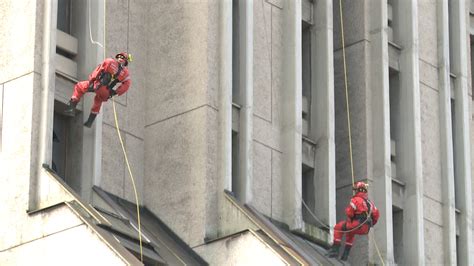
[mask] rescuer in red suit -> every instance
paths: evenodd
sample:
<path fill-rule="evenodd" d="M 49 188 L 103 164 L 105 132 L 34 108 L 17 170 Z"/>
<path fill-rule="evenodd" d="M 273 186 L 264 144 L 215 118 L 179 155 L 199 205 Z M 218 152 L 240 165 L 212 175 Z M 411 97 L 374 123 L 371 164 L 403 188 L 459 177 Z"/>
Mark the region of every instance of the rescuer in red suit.
<path fill-rule="evenodd" d="M 94 102 L 89 116 L 87 121 L 84 125 L 90 128 L 100 110 L 102 104 L 115 95 L 122 95 L 128 90 L 131 84 L 128 68 L 127 69 L 128 62 L 132 60 L 131 55 L 125 52 L 123 52 L 116 55 L 115 59 L 111 58 L 105 59 L 89 76 L 88 81 L 80 81 L 75 85 L 73 94 L 64 113 L 70 116 L 75 116 L 75 109 L 82 96 L 87 92 L 95 92 Z M 117 83 L 122 83 L 115 90 L 114 88 Z"/>
<path fill-rule="evenodd" d="M 346 233 L 345 243 L 345 247 L 340 260 L 347 260 L 349 253 L 354 241 L 355 235 L 365 235 L 369 233 L 370 228 L 376 224 L 379 218 L 379 212 L 375 205 L 369 200 L 367 194 L 368 184 L 363 182 L 357 182 L 352 189 L 356 191 L 345 211 L 347 218 L 345 221 L 341 221 L 334 226 L 334 241 L 332 246 L 327 255 L 330 257 L 338 257 L 343 234 Z"/>

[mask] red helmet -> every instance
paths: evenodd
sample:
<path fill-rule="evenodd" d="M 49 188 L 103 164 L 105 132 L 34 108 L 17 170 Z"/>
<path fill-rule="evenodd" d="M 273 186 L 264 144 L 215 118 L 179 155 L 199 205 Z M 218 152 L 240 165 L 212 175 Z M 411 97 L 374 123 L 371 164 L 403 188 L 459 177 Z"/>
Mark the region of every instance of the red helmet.
<path fill-rule="evenodd" d="M 364 182 L 360 181 L 358 182 L 356 182 L 353 188 L 353 190 L 356 190 L 362 192 L 367 192 L 368 188 L 368 184 Z"/>
<path fill-rule="evenodd" d="M 132 60 L 132 56 L 126 52 L 120 52 L 122 53 L 118 53 L 115 57 L 116 59 L 121 58 L 125 60 L 125 66 L 127 66 L 129 61 L 130 63 Z"/>

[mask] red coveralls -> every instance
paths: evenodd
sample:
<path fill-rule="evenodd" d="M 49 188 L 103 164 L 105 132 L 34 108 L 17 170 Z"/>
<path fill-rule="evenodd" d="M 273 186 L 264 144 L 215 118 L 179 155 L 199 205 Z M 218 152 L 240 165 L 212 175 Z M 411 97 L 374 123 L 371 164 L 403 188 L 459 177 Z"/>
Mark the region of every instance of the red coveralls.
<path fill-rule="evenodd" d="M 346 207 L 345 211 L 348 218 L 346 221 L 341 221 L 335 225 L 334 230 L 334 244 L 340 244 L 344 232 L 340 231 L 347 231 L 352 229 L 358 226 L 365 221 L 367 216 L 365 215 L 368 210 L 368 207 L 366 202 L 367 198 L 367 193 L 361 192 L 357 192 L 352 198 L 349 205 Z M 350 232 L 346 232 L 345 246 L 352 246 L 356 234 L 359 235 L 363 235 L 368 234 L 370 228 L 369 224 L 370 218 L 367 222 L 355 230 Z M 375 205 L 372 202 L 368 201 L 371 206 L 371 210 L 372 226 L 376 224 L 379 218 L 379 212 Z"/>
<path fill-rule="evenodd" d="M 111 74 L 114 78 L 118 79 L 121 84 L 115 91 L 119 96 L 125 93 L 129 89 L 131 82 L 128 69 L 126 66 L 122 66 L 122 69 L 118 77 L 114 77 L 118 71 L 119 65 L 117 61 L 111 58 L 107 58 L 90 74 L 88 80 L 79 82 L 75 85 L 73 94 L 71 98 L 73 101 L 78 102 L 84 94 L 84 93 L 88 92 L 89 83 L 92 82 L 94 83 L 94 89 L 100 87 L 94 92 L 96 93 L 91 111 L 92 114 L 98 114 L 100 110 L 102 103 L 107 101 L 109 97 L 109 89 L 105 86 L 100 84 L 99 80 L 99 76 L 102 71 L 105 71 Z"/>

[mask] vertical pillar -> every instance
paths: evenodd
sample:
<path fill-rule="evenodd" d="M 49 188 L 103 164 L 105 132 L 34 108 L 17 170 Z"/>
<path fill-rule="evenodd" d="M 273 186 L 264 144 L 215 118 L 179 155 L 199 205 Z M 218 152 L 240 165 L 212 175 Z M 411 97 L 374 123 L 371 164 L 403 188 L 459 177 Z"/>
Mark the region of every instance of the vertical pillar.
<path fill-rule="evenodd" d="M 290 226 L 290 229 L 302 228 L 302 206 L 301 197 L 302 193 L 301 166 L 302 126 L 302 98 L 301 39 L 301 0 L 285 0 L 283 9 L 284 15 L 284 53 L 283 62 L 284 66 L 282 75 L 283 79 L 282 103 L 282 143 L 283 157 L 282 161 L 284 194 L 283 197 L 284 204 L 283 209 L 284 222 Z"/>
<path fill-rule="evenodd" d="M 85 42 L 82 57 L 79 62 L 79 69 L 80 76 L 86 77 L 90 72 L 92 68 L 105 59 L 108 53 L 107 46 L 107 37 L 104 29 L 106 25 L 107 13 L 106 0 L 98 1 L 87 1 L 87 4 L 83 5 L 78 4 L 77 9 L 87 8 L 85 14 L 87 17 L 87 21 L 74 20 L 75 25 L 81 25 L 77 31 L 80 31 Z M 91 191 L 93 185 L 98 185 L 101 183 L 102 169 L 102 132 L 103 110 L 98 115 L 91 129 L 83 127 L 82 158 L 82 162 L 80 188 L 80 193 L 81 197 L 87 200 L 91 200 Z M 87 121 L 93 102 L 93 97 L 83 97 L 83 122 Z M 92 43 L 90 39 L 90 38 L 101 44 Z M 85 21 L 86 27 L 82 26 Z"/>
<path fill-rule="evenodd" d="M 314 24 L 311 29 L 311 91 L 312 103 L 311 107 L 310 138 L 318 142 L 315 152 L 315 200 L 315 214 L 323 220 L 326 224 L 332 225 L 336 223 L 335 196 L 335 122 L 334 99 L 334 71 L 333 48 L 333 2 L 329 0 L 317 1 L 313 3 L 313 18 Z"/>
<path fill-rule="evenodd" d="M 369 3 L 371 16 L 370 33 L 370 82 L 371 86 L 370 93 L 370 100 L 371 108 L 368 114 L 369 120 L 371 123 L 370 133 L 372 136 L 372 151 L 370 151 L 373 162 L 372 172 L 369 181 L 372 181 L 373 187 L 370 191 L 383 219 L 381 219 L 374 231 L 375 238 L 383 258 L 386 264 L 394 264 L 394 258 L 393 244 L 392 203 L 391 157 L 390 144 L 391 139 L 390 132 L 390 104 L 389 81 L 389 67 L 388 46 L 387 1 L 372 1 Z M 378 263 L 379 259 L 374 246 L 371 241 L 370 258 L 371 263 Z"/>
<path fill-rule="evenodd" d="M 241 102 L 239 135 L 240 149 L 239 157 L 240 155 L 240 179 L 243 183 L 241 202 L 248 203 L 252 200 L 253 169 L 252 165 L 253 157 L 253 150 L 252 146 L 253 140 L 253 0 L 247 0 L 245 1 L 239 1 L 239 11 L 240 35 L 239 33 L 240 49 L 240 78 L 239 76 L 241 86 L 240 91 L 240 96 Z"/>
<path fill-rule="evenodd" d="M 442 194 L 443 200 L 443 238 L 445 242 L 444 248 L 445 252 L 444 264 L 448 265 L 456 265 L 456 232 L 455 209 L 454 171 L 453 158 L 451 109 L 451 98 L 449 56 L 449 35 L 448 4 L 447 0 L 438 1 L 437 8 L 437 21 L 438 37 L 437 41 L 438 45 L 439 83 L 440 129 L 441 157 Z"/>
<path fill-rule="evenodd" d="M 52 138 L 53 120 L 55 77 L 55 71 L 54 60 L 56 52 L 56 35 L 57 13 L 57 1 L 47 1 L 44 3 L 43 20 L 42 41 L 41 92 L 39 122 L 34 129 L 39 131 L 36 150 L 37 154 L 36 161 L 32 159 L 32 166 L 35 167 L 35 172 L 30 176 L 29 199 L 29 210 L 39 207 L 42 188 L 48 184 L 41 181 L 42 167 L 43 163 L 51 165 L 52 153 Z M 33 151 L 36 148 L 32 147 Z"/>
<path fill-rule="evenodd" d="M 418 22 L 417 1 L 399 1 L 396 8 L 399 8 L 400 20 L 399 30 L 404 33 L 398 36 L 400 43 L 403 48 L 400 55 L 400 115 L 403 119 L 402 124 L 403 128 L 400 132 L 400 151 L 396 154 L 400 154 L 399 169 L 397 166 L 397 171 L 406 183 L 404 203 L 403 236 L 404 241 L 403 250 L 404 258 L 401 263 L 409 265 L 424 265 L 424 237 L 423 214 L 423 185 L 421 143 L 420 101 L 418 36 Z"/>
<path fill-rule="evenodd" d="M 218 92 L 218 159 L 219 157 L 218 168 L 217 199 L 219 218 L 223 212 L 225 200 L 223 190 L 232 190 L 232 131 L 232 60 L 232 0 L 222 0 L 220 3 L 220 25 L 219 30 L 220 38 L 219 43 L 220 55 L 220 71 L 219 76 L 220 84 Z M 223 219 L 218 219 L 222 229 Z"/>
<path fill-rule="evenodd" d="M 474 253 L 472 239 L 472 191 L 470 159 L 470 138 L 469 128 L 470 120 L 468 86 L 468 74 L 467 67 L 468 63 L 467 44 L 466 12 L 468 11 L 464 0 L 451 1 L 452 29 L 450 38 L 454 47 L 450 50 L 453 52 L 451 66 L 452 71 L 456 76 L 454 87 L 456 103 L 455 108 L 455 130 L 454 143 L 456 155 L 455 172 L 456 186 L 455 190 L 457 201 L 457 207 L 461 212 L 458 218 L 459 234 L 458 257 L 460 258 L 459 265 L 470 265 L 474 264 L 473 253 Z"/>

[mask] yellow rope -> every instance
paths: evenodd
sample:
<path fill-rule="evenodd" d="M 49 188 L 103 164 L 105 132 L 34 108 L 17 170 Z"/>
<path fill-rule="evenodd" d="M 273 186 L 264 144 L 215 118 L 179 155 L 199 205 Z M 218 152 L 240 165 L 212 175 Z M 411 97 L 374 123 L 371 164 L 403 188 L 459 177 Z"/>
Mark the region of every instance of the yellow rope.
<path fill-rule="evenodd" d="M 385 266 L 384 259 L 383 261 L 382 256 L 379 250 L 376 240 L 374 235 L 370 235 L 370 234 L 368 235 L 371 236 L 372 239 L 376 248 L 377 253 L 380 259 L 383 266 Z M 370 233 L 370 231 L 368 232 Z"/>
<path fill-rule="evenodd" d="M 128 159 L 128 157 L 124 146 L 119 127 L 118 122 L 114 99 L 112 98 L 112 102 L 114 114 L 115 124 L 117 132 L 120 142 L 124 156 L 125 160 L 131 179 L 135 195 L 136 205 L 137 214 L 138 226 L 139 235 L 140 251 L 140 258 L 143 263 L 142 237 L 141 230 L 140 212 L 139 208 L 138 195 L 136 188 L 134 179 Z"/>
<path fill-rule="evenodd" d="M 131 169 L 126 151 L 123 142 L 118 122 L 114 99 L 112 98 L 114 116 L 116 129 L 122 149 L 126 164 L 129 172 L 133 187 L 135 196 L 136 204 L 137 215 L 138 225 L 139 238 L 140 254 L 140 259 L 143 263 L 143 256 L 142 239 L 141 226 L 139 205 L 138 196 L 133 175 Z M 104 5 L 103 9 L 104 13 L 103 16 L 104 20 L 103 45 L 93 40 L 91 30 L 91 24 L 90 9 L 91 7 L 90 0 L 88 0 L 88 16 L 89 28 L 90 40 L 92 44 L 96 44 L 103 48 L 104 52 L 104 60 L 106 57 L 106 1 L 104 0 Z M 128 31 L 127 34 L 128 36 Z"/>
<path fill-rule="evenodd" d="M 345 51 L 344 30 L 343 17 L 342 4 L 342 0 L 339 0 L 340 19 L 341 31 L 341 41 L 342 45 L 343 63 L 344 80 L 345 90 L 346 101 L 347 111 L 347 122 L 349 141 L 349 154 L 351 166 L 352 185 L 354 186 L 355 181 L 354 178 L 354 168 L 353 164 L 352 147 L 351 130 L 350 115 L 349 101 L 348 88 L 347 77 L 346 56 Z"/>
<path fill-rule="evenodd" d="M 341 27 L 341 41 L 342 45 L 343 65 L 344 79 L 345 91 L 347 111 L 347 123 L 348 131 L 349 145 L 350 161 L 351 165 L 352 187 L 355 184 L 354 175 L 353 152 L 352 149 L 351 126 L 350 115 L 349 101 L 348 88 L 347 77 L 346 56 L 345 49 L 344 32 L 343 13 L 342 4 L 342 0 L 339 0 L 340 21 Z M 372 238 L 382 265 L 385 265 L 374 236 Z"/>

